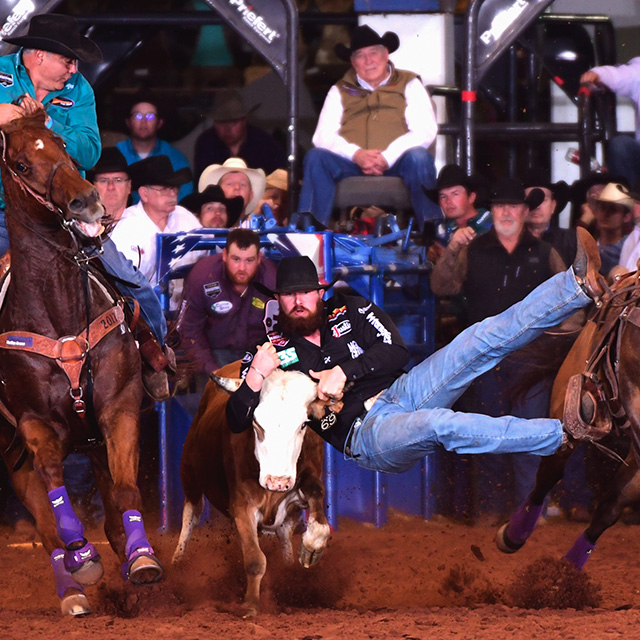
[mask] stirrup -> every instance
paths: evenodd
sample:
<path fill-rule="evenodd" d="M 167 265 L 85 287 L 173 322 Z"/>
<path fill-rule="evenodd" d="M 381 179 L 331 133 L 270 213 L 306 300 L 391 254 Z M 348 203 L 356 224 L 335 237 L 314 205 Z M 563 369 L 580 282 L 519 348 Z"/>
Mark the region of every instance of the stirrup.
<path fill-rule="evenodd" d="M 585 382 L 591 382 L 592 387 L 596 385 L 583 374 L 574 374 L 568 381 L 565 399 L 563 421 L 564 428 L 571 438 L 578 441 L 586 440 L 591 441 L 600 440 L 612 431 L 612 418 L 605 403 L 598 398 L 597 388 L 595 394 L 585 388 Z M 585 421 L 581 413 L 582 396 L 589 393 L 594 403 L 594 414 L 589 424 Z"/>

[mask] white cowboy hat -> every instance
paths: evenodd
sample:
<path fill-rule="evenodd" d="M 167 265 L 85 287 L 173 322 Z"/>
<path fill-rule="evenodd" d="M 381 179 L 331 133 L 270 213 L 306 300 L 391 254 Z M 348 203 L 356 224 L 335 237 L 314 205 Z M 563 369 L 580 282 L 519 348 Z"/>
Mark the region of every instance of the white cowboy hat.
<path fill-rule="evenodd" d="M 247 205 L 245 209 L 245 213 L 252 213 L 263 196 L 266 184 L 266 176 L 262 169 L 249 169 L 243 159 L 233 157 L 227 159 L 222 165 L 218 164 L 209 165 L 202 173 L 199 179 L 198 186 L 198 191 L 202 192 L 210 185 L 217 185 L 224 175 L 231 172 L 239 172 L 244 174 L 249 178 L 253 194 L 253 198 Z"/>

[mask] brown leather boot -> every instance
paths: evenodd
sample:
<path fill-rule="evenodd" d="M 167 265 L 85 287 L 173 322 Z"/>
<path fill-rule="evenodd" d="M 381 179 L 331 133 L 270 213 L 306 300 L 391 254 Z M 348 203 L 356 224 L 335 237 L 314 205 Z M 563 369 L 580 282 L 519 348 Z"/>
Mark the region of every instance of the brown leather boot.
<path fill-rule="evenodd" d="M 144 388 L 148 395 L 156 402 L 163 402 L 171 397 L 168 374 L 176 372 L 176 359 L 173 350 L 165 344 L 162 348 L 150 331 L 142 331 L 138 337 L 140 354 L 142 359 L 142 379 Z"/>
<path fill-rule="evenodd" d="M 596 241 L 586 229 L 579 227 L 576 229 L 577 239 L 577 252 L 572 266 L 577 281 L 585 293 L 595 301 L 599 302 L 607 289 L 605 280 L 599 273 L 601 266 L 601 258 Z"/>

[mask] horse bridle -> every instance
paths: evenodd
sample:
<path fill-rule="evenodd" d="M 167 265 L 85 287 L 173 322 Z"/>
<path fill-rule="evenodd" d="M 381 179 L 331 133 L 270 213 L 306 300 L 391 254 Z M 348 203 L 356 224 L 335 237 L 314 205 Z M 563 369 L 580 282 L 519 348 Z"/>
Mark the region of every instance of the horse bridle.
<path fill-rule="evenodd" d="M 51 193 L 54 179 L 57 172 L 62 166 L 67 166 L 77 173 L 77 168 L 67 161 L 61 161 L 56 163 L 52 168 L 47 179 L 45 193 L 41 194 L 34 190 L 24 179 L 20 177 L 7 161 L 6 153 L 7 145 L 7 137 L 5 131 L 0 128 L 0 138 L 2 146 L 2 154 L 1 159 L 7 168 L 12 178 L 21 188 L 49 210 L 56 213 L 61 217 L 62 223 L 65 226 L 70 223 L 64 218 L 63 210 L 52 202 Z"/>

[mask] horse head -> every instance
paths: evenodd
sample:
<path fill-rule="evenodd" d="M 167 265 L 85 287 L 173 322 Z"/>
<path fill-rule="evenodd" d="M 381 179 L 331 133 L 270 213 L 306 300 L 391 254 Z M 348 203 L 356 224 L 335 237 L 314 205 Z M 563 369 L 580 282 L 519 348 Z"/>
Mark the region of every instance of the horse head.
<path fill-rule="evenodd" d="M 29 221 L 45 225 L 60 224 L 71 229 L 78 235 L 86 237 L 97 237 L 103 229 L 99 219 L 105 214 L 97 190 L 92 184 L 83 178 L 65 149 L 63 140 L 45 126 L 46 114 L 42 109 L 33 114 L 12 120 L 0 130 L 0 146 L 2 175 L 6 196 L 8 217 L 15 216 L 29 216 Z M 29 206 L 28 201 L 37 202 L 43 206 Z"/>

